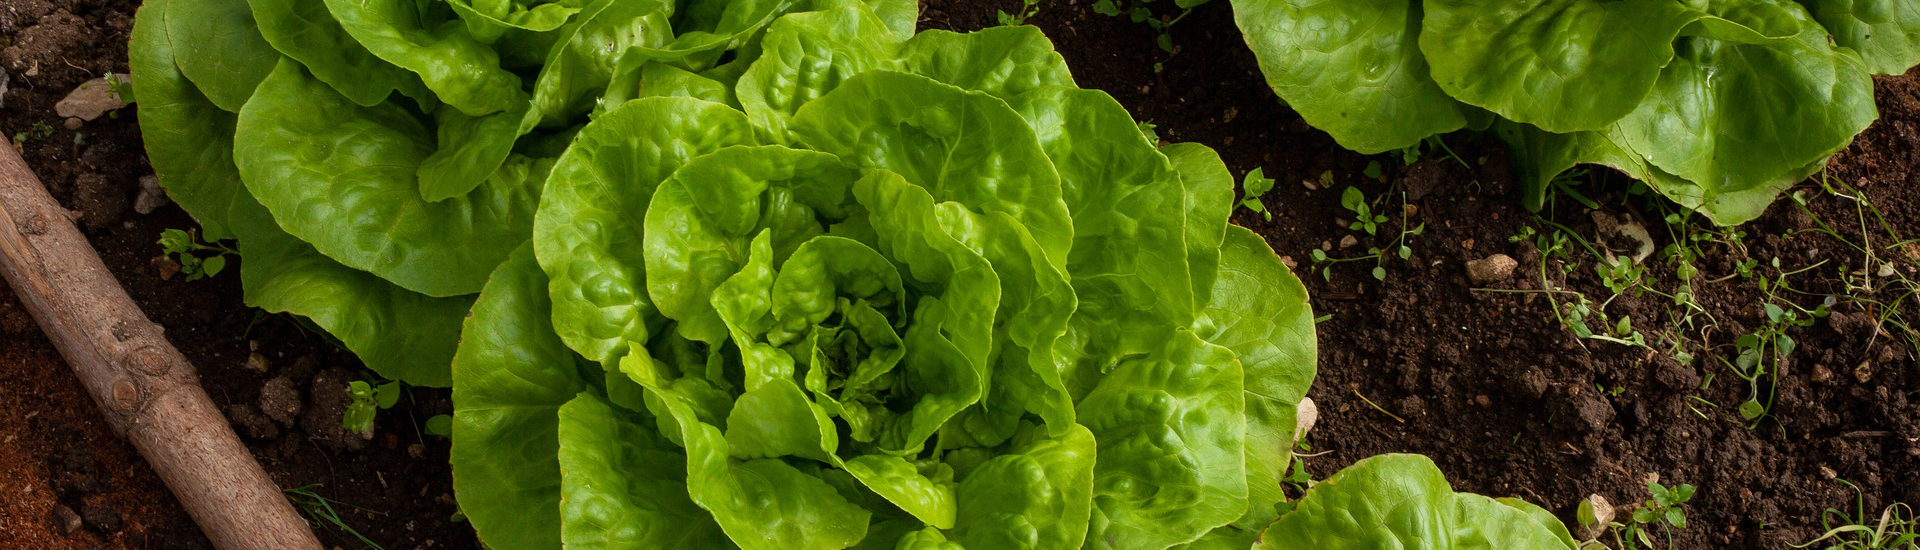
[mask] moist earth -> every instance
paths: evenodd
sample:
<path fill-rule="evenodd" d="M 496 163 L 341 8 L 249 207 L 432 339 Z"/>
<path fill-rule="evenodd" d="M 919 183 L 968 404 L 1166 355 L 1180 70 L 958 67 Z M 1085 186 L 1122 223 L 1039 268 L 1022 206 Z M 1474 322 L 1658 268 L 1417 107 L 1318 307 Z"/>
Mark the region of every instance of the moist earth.
<path fill-rule="evenodd" d="M 1319 316 L 1320 374 L 1310 395 L 1321 407 L 1305 469 L 1317 478 L 1379 452 L 1417 452 L 1432 456 L 1459 490 L 1530 499 L 1571 520 L 1575 503 L 1593 493 L 1620 504 L 1645 500 L 1647 478 L 1699 486 L 1675 548 L 1786 548 L 1822 533 L 1822 509 L 1851 509 L 1856 486 L 1868 509 L 1920 500 L 1920 386 L 1910 330 L 1884 319 L 1920 319 L 1898 286 L 1850 291 L 1848 281 L 1884 262 L 1913 276 L 1920 248 L 1869 262 L 1857 246 L 1871 238 L 1877 249 L 1920 232 L 1920 76 L 1882 77 L 1875 84 L 1883 118 L 1839 155 L 1825 175 L 1830 187 L 1877 207 L 1884 224 L 1855 201 L 1808 182 L 1793 188 L 1807 206 L 1785 199 L 1746 227 L 1741 246 L 1705 243 L 1692 295 L 1699 311 L 1688 324 L 1670 298 L 1648 292 L 1613 298 L 1585 252 L 1558 258 L 1515 236 L 1557 224 L 1602 248 L 1629 255 L 1641 244 L 1618 227 L 1644 227 L 1657 250 L 1685 236 L 1662 221 L 1670 208 L 1603 169 L 1570 180 L 1598 209 L 1562 196 L 1537 214 L 1520 207 L 1503 152 L 1493 140 L 1457 133 L 1409 165 L 1398 155 L 1365 156 L 1346 151 L 1284 107 L 1265 85 L 1224 0 L 1200 5 L 1168 28 L 1174 52 L 1162 51 L 1147 25 L 1097 14 L 1087 0 L 1044 1 L 1031 23 L 1051 36 L 1082 86 L 1108 91 L 1167 141 L 1212 145 L 1238 176 L 1259 167 L 1278 184 L 1264 199 L 1273 216 L 1238 210 L 1233 220 L 1263 235 L 1305 280 Z M 243 304 L 234 266 L 211 279 L 188 281 L 154 244 L 163 229 L 194 227 L 180 209 L 139 200 L 142 178 L 150 176 L 134 117 L 137 104 L 92 121 L 62 120 L 52 106 L 88 78 L 127 71 L 125 46 L 136 2 L 129 0 L 7 0 L 0 10 L 0 128 L 62 202 L 130 294 L 199 368 L 204 386 L 272 477 L 309 510 L 321 496 L 356 533 L 388 548 L 478 548 L 470 529 L 456 519 L 445 439 L 423 433 L 422 422 L 451 409 L 446 390 L 410 388 L 397 407 L 380 413 L 370 438 L 340 428 L 349 382 L 370 377 L 354 358 L 296 319 L 258 313 Z M 0 293 L 0 450 L 0 547 L 64 549 L 203 549 L 211 546 L 136 453 L 105 426 L 87 395 L 8 290 Z M 1792 303 L 1810 309 L 1832 295 L 1865 296 L 1881 305 L 1845 301 L 1810 326 L 1788 330 L 1798 346 L 1780 366 L 1770 414 L 1749 423 L 1734 410 L 1751 392 L 1733 370 L 1736 337 L 1766 325 L 1763 303 Z M 1550 288 L 1586 294 L 1611 318 L 1628 317 L 1654 349 L 1576 338 L 1554 315 L 1573 298 Z M 931 0 L 923 4 L 922 28 L 971 30 L 999 24 L 995 11 L 1018 12 L 1019 1 Z M 1362 257 L 1370 246 L 1392 249 L 1402 224 L 1425 229 L 1407 240 L 1410 257 L 1388 256 L 1376 281 L 1371 260 L 1338 263 L 1321 276 L 1311 251 L 1337 258 Z M 1349 186 L 1359 188 L 1389 219 L 1375 235 L 1360 231 L 1339 196 Z M 1757 259 L 1761 278 L 1812 267 L 1786 277 L 1792 291 L 1764 292 L 1737 268 Z M 310 514 L 327 547 L 363 548 L 357 536 Z M 1658 254 L 1646 263 L 1648 285 L 1669 294 L 1679 278 Z M 1169 1 L 1146 4 L 1167 21 L 1182 15 Z"/>

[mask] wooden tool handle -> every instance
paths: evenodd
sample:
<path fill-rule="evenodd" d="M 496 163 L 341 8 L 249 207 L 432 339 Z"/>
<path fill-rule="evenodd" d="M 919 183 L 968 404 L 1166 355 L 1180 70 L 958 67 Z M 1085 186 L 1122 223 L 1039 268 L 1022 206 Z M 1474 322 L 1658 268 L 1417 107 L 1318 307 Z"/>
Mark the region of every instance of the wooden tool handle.
<path fill-rule="evenodd" d="M 322 548 L 309 527 L 249 453 L 199 385 L 194 368 L 127 295 L 94 250 L 10 144 L 0 143 L 0 272 L 74 370 L 116 432 L 133 443 L 218 549 L 228 550 L 315 550 Z"/>

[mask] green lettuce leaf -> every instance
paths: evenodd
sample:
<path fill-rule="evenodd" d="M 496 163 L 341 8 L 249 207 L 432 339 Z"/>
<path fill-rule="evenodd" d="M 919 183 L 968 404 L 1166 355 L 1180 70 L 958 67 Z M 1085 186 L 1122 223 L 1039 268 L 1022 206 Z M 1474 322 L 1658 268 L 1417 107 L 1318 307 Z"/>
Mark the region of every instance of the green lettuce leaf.
<path fill-rule="evenodd" d="M 416 171 L 435 148 L 429 132 L 412 114 L 394 104 L 360 107 L 312 77 L 298 64 L 285 60 L 262 85 L 264 92 L 240 112 L 234 156 L 249 190 L 268 208 L 282 227 L 342 263 L 377 274 L 409 289 L 436 297 L 477 293 L 487 275 L 529 234 L 543 181 L 533 159 L 523 160 L 524 169 L 499 171 L 467 195 L 429 203 L 421 195 Z"/>
<path fill-rule="evenodd" d="M 1328 132 L 1343 147 L 1369 154 L 1415 146 L 1422 138 L 1466 127 L 1466 107 L 1443 91 L 1430 75 L 1429 62 L 1420 50 L 1422 0 L 1358 0 L 1342 2 L 1317 2 L 1305 0 L 1233 0 L 1235 20 L 1253 50 L 1268 84 L 1312 126 Z"/>

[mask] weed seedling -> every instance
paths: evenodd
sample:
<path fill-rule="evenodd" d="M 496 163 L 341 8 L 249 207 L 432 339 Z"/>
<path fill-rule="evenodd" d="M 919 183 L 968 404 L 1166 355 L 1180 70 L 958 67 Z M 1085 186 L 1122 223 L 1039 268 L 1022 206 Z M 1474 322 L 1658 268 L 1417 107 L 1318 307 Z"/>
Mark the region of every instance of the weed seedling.
<path fill-rule="evenodd" d="M 1022 0 L 1022 7 L 1014 13 L 1010 14 L 1003 10 L 997 10 L 997 14 L 1000 26 L 1016 26 L 1025 24 L 1026 20 L 1036 15 L 1039 8 L 1040 0 Z"/>
<path fill-rule="evenodd" d="M 1318 248 L 1309 253 L 1313 261 L 1312 269 L 1320 272 L 1324 279 L 1330 280 L 1330 268 L 1337 263 L 1372 260 L 1375 264 L 1370 274 L 1377 280 L 1386 280 L 1384 264 L 1389 247 L 1393 254 L 1403 260 L 1409 259 L 1412 253 L 1411 238 L 1424 233 L 1424 223 L 1417 224 L 1409 230 L 1406 225 L 1406 217 L 1403 213 L 1400 230 L 1388 247 L 1369 247 L 1368 254 L 1349 258 L 1333 258 Z M 1342 193 L 1342 206 L 1356 214 L 1356 221 L 1348 227 L 1373 235 L 1377 233 L 1379 225 L 1388 222 L 1387 216 L 1375 213 L 1375 206 L 1367 202 L 1362 192 L 1355 187 L 1349 187 Z M 1401 193 L 1401 211 L 1406 212 L 1405 194 Z M 1323 181 L 1327 179 L 1323 174 Z"/>
<path fill-rule="evenodd" d="M 49 137 L 54 133 L 54 128 L 43 121 L 36 121 L 29 129 L 16 133 L 12 139 L 16 147 L 32 141 Z"/>
<path fill-rule="evenodd" d="M 1913 508 L 1903 503 L 1892 504 L 1882 510 L 1876 521 L 1868 516 L 1864 498 L 1857 486 L 1844 480 L 1838 480 L 1855 490 L 1857 495 L 1856 512 L 1851 514 L 1830 508 L 1822 513 L 1822 524 L 1828 529 L 1820 536 L 1803 544 L 1791 545 L 1795 548 L 1806 548 L 1825 541 L 1829 543 L 1822 550 L 1920 550 L 1920 519 L 1916 519 Z"/>
<path fill-rule="evenodd" d="M 1342 207 L 1347 209 L 1355 214 L 1355 222 L 1351 225 L 1370 235 L 1377 234 L 1378 225 L 1386 222 L 1388 218 L 1384 215 L 1372 212 L 1371 207 L 1366 201 L 1363 193 L 1356 187 L 1350 186 L 1343 191 L 1341 202 Z"/>
<path fill-rule="evenodd" d="M 215 276 L 224 270 L 229 255 L 238 256 L 238 251 L 216 243 L 205 243 L 200 240 L 196 230 L 167 229 L 163 231 L 158 242 L 163 248 L 163 254 L 172 258 L 181 268 L 181 273 L 186 276 L 186 281 L 192 281 Z M 205 257 L 206 253 L 213 253 Z"/>
<path fill-rule="evenodd" d="M 1263 218 L 1271 221 L 1271 215 L 1260 198 L 1272 190 L 1274 186 L 1274 180 L 1264 176 L 1263 168 L 1256 168 L 1246 174 L 1243 179 L 1242 186 L 1244 193 L 1239 206 L 1248 210 L 1262 214 Z"/>
<path fill-rule="evenodd" d="M 337 502 L 319 495 L 314 490 L 322 485 L 313 484 L 285 490 L 289 500 L 293 504 L 316 523 L 325 523 L 333 526 L 358 540 L 368 548 L 375 550 L 385 550 L 382 546 L 374 542 L 346 523 L 339 513 L 332 505 Z M 352 507 L 372 514 L 372 511 L 357 507 Z M 348 504 L 340 503 L 344 506 L 353 506 Z"/>
<path fill-rule="evenodd" d="M 1666 537 L 1666 548 L 1673 549 L 1673 529 L 1686 529 L 1687 521 L 1683 507 L 1695 494 L 1695 486 L 1682 484 L 1670 489 L 1653 480 L 1649 480 L 1647 486 L 1653 499 L 1644 502 L 1631 513 L 1627 522 L 1614 521 L 1608 524 L 1615 536 L 1615 542 L 1622 550 L 1656 549 L 1661 547 L 1655 543 L 1653 532 L 1656 526 Z"/>
<path fill-rule="evenodd" d="M 1156 33 L 1156 47 L 1169 54 L 1176 53 L 1169 32 L 1170 28 L 1191 13 L 1191 9 L 1184 10 L 1179 16 L 1170 18 L 1156 17 L 1146 5 L 1155 0 L 1096 0 L 1092 8 L 1095 12 L 1103 15 L 1129 18 L 1132 22 L 1146 25 Z M 1156 62 L 1155 73 L 1161 72 L 1162 66 Z"/>
<path fill-rule="evenodd" d="M 385 382 L 376 386 L 366 381 L 354 381 L 349 384 L 349 393 L 352 400 L 342 417 L 343 427 L 353 433 L 370 434 L 378 411 L 391 408 L 396 405 L 402 393 L 401 383 L 396 381 Z"/>

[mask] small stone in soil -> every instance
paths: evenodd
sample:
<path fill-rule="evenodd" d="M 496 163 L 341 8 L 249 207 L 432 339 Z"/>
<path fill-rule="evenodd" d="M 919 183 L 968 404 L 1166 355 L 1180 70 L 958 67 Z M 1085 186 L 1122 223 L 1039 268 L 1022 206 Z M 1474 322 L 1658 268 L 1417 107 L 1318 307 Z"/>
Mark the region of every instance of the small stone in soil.
<path fill-rule="evenodd" d="M 66 534 L 72 534 L 83 526 L 82 518 L 70 508 L 64 505 L 55 505 L 53 512 L 55 521 Z"/>
<path fill-rule="evenodd" d="M 93 79 L 82 83 L 56 104 L 54 108 L 57 114 L 70 120 L 92 121 L 107 112 L 124 107 L 126 103 L 115 88 L 129 82 L 126 75 L 110 74 L 106 76 Z"/>
<path fill-rule="evenodd" d="M 1518 265 L 1517 261 L 1504 254 L 1494 254 L 1482 259 L 1468 261 L 1466 267 L 1470 279 L 1476 284 L 1482 285 L 1509 279 Z"/>
<path fill-rule="evenodd" d="M 1343 249 L 1349 248 L 1357 245 L 1358 241 L 1356 237 L 1350 234 L 1342 237 L 1338 246 Z"/>
<path fill-rule="evenodd" d="M 157 275 L 161 280 L 166 281 L 170 280 L 181 271 L 181 266 L 175 261 L 165 256 L 159 256 L 154 258 L 150 261 L 151 265 L 155 270 Z"/>
<path fill-rule="evenodd" d="M 243 365 L 245 369 L 257 373 L 264 374 L 269 371 L 270 367 L 269 362 L 262 354 L 256 352 L 250 353 L 246 361 Z"/>
<path fill-rule="evenodd" d="M 159 186 L 159 181 L 156 175 L 148 174 L 139 178 L 140 191 L 135 200 L 134 207 L 135 212 L 143 215 L 150 214 L 157 209 L 171 203 L 170 199 L 163 189 Z"/>

